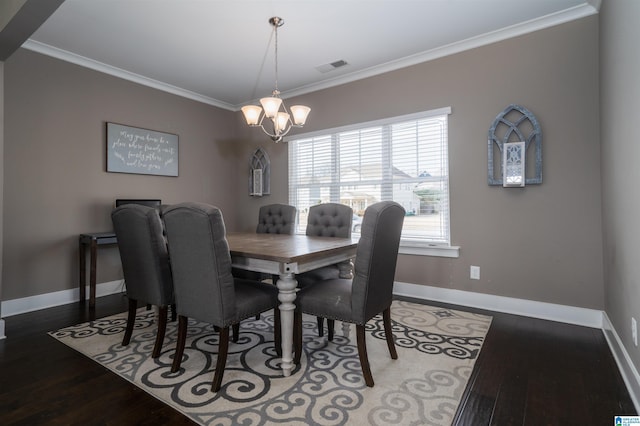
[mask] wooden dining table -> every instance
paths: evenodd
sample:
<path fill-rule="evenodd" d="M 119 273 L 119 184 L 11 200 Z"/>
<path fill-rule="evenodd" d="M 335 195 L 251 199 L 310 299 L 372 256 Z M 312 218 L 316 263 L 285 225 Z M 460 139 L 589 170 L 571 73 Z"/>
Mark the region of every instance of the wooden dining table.
<path fill-rule="evenodd" d="M 284 376 L 290 376 L 293 366 L 293 327 L 297 282 L 294 275 L 329 265 L 338 264 L 340 269 L 340 276 L 344 278 L 352 278 L 352 266 L 351 259 L 355 258 L 358 240 L 349 238 L 318 237 L 302 235 L 268 234 L 250 233 L 228 233 L 227 237 L 232 261 L 232 266 L 236 268 L 266 273 L 280 276 L 276 284 L 279 291 L 278 299 L 280 303 L 282 342 L 282 361 L 281 365 Z"/>

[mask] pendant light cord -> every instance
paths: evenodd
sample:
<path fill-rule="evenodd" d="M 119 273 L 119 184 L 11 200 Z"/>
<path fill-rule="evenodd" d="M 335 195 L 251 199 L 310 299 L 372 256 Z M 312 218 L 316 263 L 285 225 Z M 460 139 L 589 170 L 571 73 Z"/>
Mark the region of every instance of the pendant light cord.
<path fill-rule="evenodd" d="M 278 85 L 278 27 L 277 22 L 274 26 L 275 38 L 275 89 L 274 93 L 275 93 L 279 94 Z"/>

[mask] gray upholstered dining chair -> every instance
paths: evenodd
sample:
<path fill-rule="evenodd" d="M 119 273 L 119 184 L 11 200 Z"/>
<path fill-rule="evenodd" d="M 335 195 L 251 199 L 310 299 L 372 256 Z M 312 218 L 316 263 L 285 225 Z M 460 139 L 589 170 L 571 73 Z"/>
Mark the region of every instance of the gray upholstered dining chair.
<path fill-rule="evenodd" d="M 324 203 L 311 206 L 309 210 L 306 232 L 307 236 L 319 236 L 341 238 L 350 238 L 352 230 L 353 211 L 351 207 L 337 203 Z M 297 275 L 298 287 L 305 288 L 317 282 L 330 279 L 339 278 L 340 272 L 338 265 L 331 265 L 320 268 Z M 324 324 L 323 317 L 317 316 L 318 336 L 323 336 Z M 333 320 L 329 319 L 327 324 L 329 341 L 333 340 L 334 326 Z"/>
<path fill-rule="evenodd" d="M 284 204 L 269 204 L 261 207 L 259 211 L 258 224 L 257 223 L 256 233 L 292 234 L 295 232 L 296 216 L 297 210 L 295 206 Z"/>
<path fill-rule="evenodd" d="M 299 364 L 302 351 L 302 313 L 309 314 L 356 324 L 356 334 L 359 357 L 366 385 L 370 387 L 374 385 L 367 354 L 365 336 L 365 323 L 382 312 L 387 345 L 392 359 L 398 359 L 391 330 L 390 309 L 392 301 L 392 292 L 398 252 L 405 212 L 402 206 L 391 200 L 370 205 L 365 211 L 360 238 L 356 253 L 353 280 L 343 279 L 328 279 L 317 285 L 310 286 L 299 291 L 296 300 L 296 309 L 294 324 L 294 337 L 295 363 Z"/>
<path fill-rule="evenodd" d="M 180 370 L 185 344 L 189 317 L 212 324 L 220 329 L 217 361 L 211 390 L 216 393 L 221 386 L 227 356 L 229 341 L 229 327 L 236 325 L 245 319 L 275 308 L 275 326 L 276 346 L 280 341 L 280 319 L 276 287 L 269 284 L 232 277 L 231 259 L 222 212 L 216 207 L 201 203 L 183 203 L 168 207 L 164 212 L 163 217 L 165 224 L 174 281 L 175 296 L 178 315 L 178 336 L 171 372 Z"/>
<path fill-rule="evenodd" d="M 256 228 L 256 233 L 288 234 L 291 235 L 295 233 L 296 219 L 297 210 L 295 206 L 284 204 L 275 204 L 261 206 L 259 210 L 258 221 Z M 234 277 L 256 280 L 260 281 L 269 277 L 259 272 L 243 270 L 237 268 L 233 268 L 232 273 Z M 278 276 L 271 276 L 274 285 L 277 280 Z"/>
<path fill-rule="evenodd" d="M 132 335 L 138 302 L 154 305 L 159 307 L 158 326 L 152 357 L 157 358 L 160 354 L 164 338 L 167 320 L 168 306 L 174 304 L 174 296 L 173 283 L 166 242 L 163 233 L 163 225 L 157 208 L 134 204 L 125 204 L 112 210 L 111 216 L 118 243 L 124 278 L 129 305 L 127 324 L 123 341 L 123 346 L 129 345 Z M 175 305 L 173 311 L 175 316 Z"/>

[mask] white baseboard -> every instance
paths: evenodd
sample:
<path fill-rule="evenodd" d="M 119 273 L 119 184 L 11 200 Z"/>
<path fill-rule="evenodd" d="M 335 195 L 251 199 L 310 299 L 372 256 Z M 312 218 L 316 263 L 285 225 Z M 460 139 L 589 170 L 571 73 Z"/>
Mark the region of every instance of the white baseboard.
<path fill-rule="evenodd" d="M 640 413 L 640 376 L 612 324 L 604 311 L 553 304 L 484 294 L 405 283 L 394 282 L 394 294 L 429 301 L 434 301 L 524 316 L 596 328 L 600 328 L 603 333 L 625 383 L 636 410 Z"/>
<path fill-rule="evenodd" d="M 396 282 L 394 286 L 394 294 L 425 300 L 431 300 L 494 311 L 550 320 L 596 328 L 603 328 L 602 311 L 591 309 L 575 307 L 471 292 L 420 285 L 408 283 Z M 75 302 L 79 300 L 79 290 L 75 288 L 61 291 L 1 302 L 0 312 L 5 317 Z M 97 297 L 113 294 L 123 291 L 123 280 L 118 280 L 97 284 L 96 289 Z M 87 288 L 86 294 L 90 293 Z"/>
<path fill-rule="evenodd" d="M 603 332 L 611 350 L 630 395 L 636 409 L 640 413 L 640 376 L 632 361 L 619 336 L 610 321 L 606 312 L 603 312 Z"/>
<path fill-rule="evenodd" d="M 465 291 L 405 283 L 394 282 L 394 294 L 426 300 L 430 300 L 453 304 L 530 317 L 596 328 L 602 328 L 602 311 L 598 310 L 547 303 Z"/>
<path fill-rule="evenodd" d="M 1 302 L 0 311 L 5 318 L 10 316 L 52 307 L 79 301 L 79 288 L 74 288 L 45 294 L 4 301 Z M 117 280 L 108 282 L 102 283 L 96 285 L 96 297 L 118 293 L 123 291 L 123 280 Z M 89 293 L 88 286 L 86 290 L 87 300 Z"/>

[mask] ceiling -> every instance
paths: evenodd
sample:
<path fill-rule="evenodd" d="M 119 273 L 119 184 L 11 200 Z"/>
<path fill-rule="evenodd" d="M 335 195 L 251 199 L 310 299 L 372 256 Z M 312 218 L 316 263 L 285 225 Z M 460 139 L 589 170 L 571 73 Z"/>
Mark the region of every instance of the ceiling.
<path fill-rule="evenodd" d="M 232 110 L 271 93 L 275 80 L 274 48 L 269 17 L 281 16 L 286 23 L 278 31 L 278 86 L 284 98 L 348 82 L 400 68 L 594 14 L 598 12 L 599 0 L 301 0 L 279 1 L 255 0 L 65 0 L 22 46 L 26 48 L 213 105 Z M 343 60 L 347 65 L 334 69 L 327 64 Z"/>

